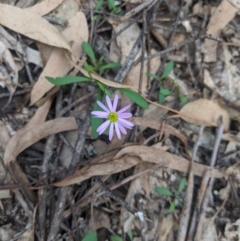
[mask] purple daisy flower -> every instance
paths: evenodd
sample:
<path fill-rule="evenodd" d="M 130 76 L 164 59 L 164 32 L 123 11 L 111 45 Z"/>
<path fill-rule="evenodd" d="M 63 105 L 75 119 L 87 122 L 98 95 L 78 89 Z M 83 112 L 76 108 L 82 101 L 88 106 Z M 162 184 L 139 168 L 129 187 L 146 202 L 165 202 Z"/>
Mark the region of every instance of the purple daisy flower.
<path fill-rule="evenodd" d="M 116 111 L 116 110 L 118 103 L 118 95 L 116 95 L 114 99 L 113 104 L 111 101 L 109 97 L 110 96 L 106 96 L 107 107 L 102 102 L 98 101 L 97 100 L 97 104 L 105 111 L 92 111 L 91 114 L 98 118 L 105 118 L 107 119 L 104 123 L 100 125 L 96 131 L 97 131 L 100 136 L 108 127 L 110 124 L 109 136 L 109 140 L 111 141 L 113 137 L 114 128 L 116 131 L 117 136 L 120 140 L 121 138 L 121 133 L 126 134 L 127 134 L 126 128 L 127 129 L 131 129 L 135 125 L 125 119 L 132 117 L 132 114 L 129 112 L 125 112 L 126 110 L 130 108 L 131 104 L 126 106 L 118 111 Z"/>

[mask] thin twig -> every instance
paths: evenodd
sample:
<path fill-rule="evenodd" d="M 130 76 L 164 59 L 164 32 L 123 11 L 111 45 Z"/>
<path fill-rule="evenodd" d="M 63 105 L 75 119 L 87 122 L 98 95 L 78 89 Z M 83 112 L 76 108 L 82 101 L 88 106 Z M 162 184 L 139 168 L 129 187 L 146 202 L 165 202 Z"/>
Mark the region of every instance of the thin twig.
<path fill-rule="evenodd" d="M 180 222 L 179 225 L 177 241 L 185 241 L 185 240 L 187 236 L 188 228 L 190 221 L 190 215 L 194 190 L 194 178 L 193 171 L 192 169 L 194 160 L 196 156 L 197 151 L 201 142 L 201 139 L 203 134 L 204 126 L 200 126 L 202 127 L 200 128 L 197 141 L 195 143 L 192 156 L 190 169 L 188 179 L 187 193 L 185 197 L 183 210 L 181 216 Z"/>
<path fill-rule="evenodd" d="M 141 55 L 144 56 L 145 50 L 146 34 L 145 35 L 146 27 L 146 10 L 144 10 L 143 13 L 143 29 L 142 40 L 142 44 Z M 142 87 L 142 83 L 144 71 L 144 61 L 142 57 L 140 72 L 139 80 L 139 84 L 138 89 L 141 93 Z"/>
<path fill-rule="evenodd" d="M 55 238 L 59 229 L 62 220 L 62 216 L 65 206 L 67 198 L 67 196 L 69 192 L 69 187 L 67 186 L 65 187 L 60 188 L 60 191 L 58 199 L 56 203 L 55 211 L 54 216 L 51 223 L 49 234 L 47 240 L 48 241 L 53 241 Z M 79 129 L 78 137 L 78 141 L 76 143 L 70 167 L 76 165 L 79 161 L 82 152 L 84 148 L 85 138 L 90 122 L 90 116 L 91 115 L 87 114 L 83 123 L 82 124 L 78 117 L 76 119 Z M 68 173 L 69 174 L 73 173 L 75 171 L 71 169 Z"/>
<path fill-rule="evenodd" d="M 154 2 L 159 1 L 157 0 L 148 0 L 150 1 L 145 1 L 141 4 L 137 6 L 128 12 L 123 16 L 118 19 L 118 20 L 113 24 L 118 25 L 123 22 L 134 16 L 138 13 L 144 9 L 148 6 L 154 4 Z"/>
<path fill-rule="evenodd" d="M 183 41 L 178 44 L 166 49 L 149 56 L 145 57 L 144 60 L 144 61 L 152 59 L 158 57 L 162 55 L 166 55 L 168 53 L 178 49 L 186 45 L 199 39 L 203 39 L 205 38 L 213 40 L 220 42 L 224 41 L 220 38 L 216 38 L 209 34 L 204 33 L 206 32 L 201 31 L 200 33 Z M 134 65 L 137 65 L 141 60 L 139 57 L 134 63 Z"/>
<path fill-rule="evenodd" d="M 203 228 L 203 224 L 205 221 L 205 211 L 206 211 L 209 200 L 212 194 L 211 194 L 214 181 L 214 178 L 208 178 L 209 181 L 206 181 L 209 183 L 204 196 L 203 201 L 202 201 L 200 210 L 201 210 L 200 216 L 196 233 L 195 238 L 196 241 L 200 241 L 202 236 Z M 224 126 L 222 122 L 222 118 L 221 117 L 221 122 L 217 130 L 217 134 L 215 140 L 214 146 L 211 158 L 210 165 L 212 167 L 216 165 L 217 155 L 219 148 L 219 147 L 221 140 L 222 135 L 224 130 Z"/>
<path fill-rule="evenodd" d="M 123 82 L 123 80 L 129 71 L 133 64 L 133 62 L 139 51 L 141 47 L 142 43 L 142 34 L 139 34 L 139 35 L 133 47 L 125 61 L 123 65 L 114 79 L 114 82 L 121 83 Z"/>

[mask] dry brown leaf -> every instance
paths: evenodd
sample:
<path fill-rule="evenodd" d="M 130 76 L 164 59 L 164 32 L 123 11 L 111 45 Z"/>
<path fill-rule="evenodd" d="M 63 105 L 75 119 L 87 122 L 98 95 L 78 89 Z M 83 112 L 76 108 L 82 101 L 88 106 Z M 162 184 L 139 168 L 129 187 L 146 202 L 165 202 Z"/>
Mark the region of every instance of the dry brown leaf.
<path fill-rule="evenodd" d="M 223 29 L 235 16 L 239 9 L 237 8 L 233 5 L 227 0 L 223 0 L 216 9 L 210 19 L 207 29 L 208 34 L 212 34 L 215 37 L 219 37 L 220 34 Z M 206 39 L 204 43 L 201 47 L 202 51 L 203 54 L 204 52 L 204 61 L 207 62 L 215 62 L 217 59 L 216 50 L 219 42 Z"/>
<path fill-rule="evenodd" d="M 35 103 L 45 95 L 48 91 L 54 87 L 50 82 L 45 79 L 46 76 L 55 77 L 63 76 L 67 74 L 74 66 L 77 61 L 77 59 L 72 60 L 68 59 L 64 50 L 63 49 L 55 48 L 48 62 L 40 76 L 31 93 L 31 100 L 30 105 Z M 82 42 L 88 40 L 88 27 L 87 22 L 85 16 L 82 12 L 78 12 L 71 20 L 70 18 L 68 26 L 62 33 L 63 36 L 70 44 L 71 42 L 72 50 L 75 56 L 81 56 L 82 52 Z"/>
<path fill-rule="evenodd" d="M 52 101 L 53 100 L 48 100 L 45 104 L 40 107 L 35 114 L 28 124 L 23 128 L 18 131 L 10 140 L 7 144 L 5 154 L 8 152 L 14 152 L 14 149 L 11 148 L 15 146 L 19 146 L 18 145 L 21 141 L 21 136 L 25 134 L 29 130 L 34 127 L 43 123 L 45 120 L 49 111 Z M 13 144 L 8 144 L 11 142 Z M 5 166 L 6 164 L 8 162 L 5 162 Z M 15 145 L 14 143 L 15 141 Z"/>
<path fill-rule="evenodd" d="M 28 147 L 40 140 L 50 135 L 70 130 L 77 129 L 77 125 L 74 118 L 72 117 L 68 117 L 70 118 L 60 118 L 48 121 L 42 124 L 37 125 L 35 126 L 31 125 L 27 128 L 20 132 L 17 132 L 10 140 L 7 146 L 6 151 L 4 157 L 4 162 L 6 166 L 11 162 L 15 160 L 19 153 L 26 149 Z"/>
<path fill-rule="evenodd" d="M 102 76 L 100 76 L 96 74 L 91 73 L 92 78 L 99 81 L 105 85 L 110 87 L 117 88 L 127 88 L 137 91 L 137 89 L 133 87 L 126 85 L 117 83 L 101 77 Z M 79 68 L 80 71 L 84 76 L 89 77 L 88 72 L 82 68 Z"/>
<path fill-rule="evenodd" d="M 130 146 L 124 148 L 118 152 L 114 159 L 107 163 L 103 162 L 106 160 L 102 160 L 103 163 L 100 163 L 92 166 L 88 166 L 81 169 L 71 176 L 61 181 L 54 184 L 56 186 L 65 186 L 73 184 L 79 183 L 91 177 L 96 176 L 107 175 L 117 173 L 126 170 L 135 166 L 140 163 L 144 162 L 148 162 L 158 164 L 162 164 L 169 168 L 179 171 L 187 173 L 189 169 L 190 163 L 188 160 L 183 158 L 164 151 L 155 149 L 154 147 L 140 146 Z M 194 163 L 192 168 L 193 174 L 198 176 L 202 176 L 206 170 L 210 171 L 212 177 L 221 178 L 225 175 L 220 170 L 197 163 Z M 169 163 L 165 165 L 167 161 Z"/>
<path fill-rule="evenodd" d="M 168 135 L 173 135 L 180 139 L 184 144 L 186 148 L 188 146 L 186 137 L 179 131 L 170 125 L 159 122 L 160 121 L 150 120 L 145 118 L 137 117 L 133 117 L 132 119 L 131 117 L 131 122 L 132 122 L 136 125 L 152 128 L 157 130 L 161 130 Z"/>
<path fill-rule="evenodd" d="M 39 15 L 42 16 L 47 14 L 53 10 L 60 5 L 63 1 L 64 0 L 54 0 L 48 1 L 50 0 L 46 0 L 44 1 L 43 1 L 39 3 L 34 5 L 34 6 L 27 8 L 27 10 L 31 11 L 31 12 Z"/>
<path fill-rule="evenodd" d="M 229 128 L 229 125 L 230 121 L 229 117 L 228 112 L 216 103 L 210 100 L 202 99 L 198 99 L 198 100 L 188 103 L 184 106 L 183 107 L 180 112 L 181 114 L 185 114 L 191 116 L 192 118 L 181 116 L 181 118 L 188 122 L 192 124 L 199 125 L 211 126 L 210 123 L 212 122 L 216 124 L 219 117 L 222 116 L 223 119 L 224 129 L 226 132 Z"/>
<path fill-rule="evenodd" d="M 67 21 L 77 14 L 79 11 L 80 1 L 72 0 L 64 0 L 62 4 L 54 10 L 51 14 L 54 18 L 60 19 L 64 21 Z M 58 28 L 61 28 L 61 26 L 58 26 Z M 82 0 L 81 3 L 82 5 Z"/>
<path fill-rule="evenodd" d="M 60 48 L 63 48 L 71 51 L 71 48 L 67 42 L 55 27 L 46 20 L 37 14 L 33 13 L 29 11 L 5 4 L 0 4 L 0 24 L 1 24 L 16 32 L 35 40 L 40 42 Z"/>

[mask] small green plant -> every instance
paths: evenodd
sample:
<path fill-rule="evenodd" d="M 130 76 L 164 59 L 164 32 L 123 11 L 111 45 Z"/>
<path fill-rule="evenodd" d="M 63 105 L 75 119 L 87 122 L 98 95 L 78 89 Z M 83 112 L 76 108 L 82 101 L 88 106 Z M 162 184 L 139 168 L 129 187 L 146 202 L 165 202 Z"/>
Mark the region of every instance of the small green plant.
<path fill-rule="evenodd" d="M 97 236 L 97 232 L 96 231 L 92 231 L 90 232 L 86 235 L 84 237 L 82 240 L 83 241 L 98 241 Z"/>
<path fill-rule="evenodd" d="M 103 57 L 101 57 L 97 60 L 94 52 L 91 46 L 87 42 L 83 42 L 82 46 L 83 50 L 89 58 L 91 62 L 91 64 L 85 62 L 84 67 L 89 73 L 94 72 L 96 72 L 100 74 L 101 76 L 104 72 L 104 71 L 109 69 L 121 67 L 121 65 L 122 64 L 113 62 L 106 64 L 103 63 Z"/>
<path fill-rule="evenodd" d="M 108 0 L 108 7 L 111 12 L 115 14 L 117 14 L 121 12 L 121 8 L 115 6 L 115 0 Z"/>
<path fill-rule="evenodd" d="M 166 64 L 166 65 L 161 76 L 158 76 L 152 73 L 147 73 L 147 76 L 152 77 L 150 78 L 156 79 L 159 83 L 169 75 L 173 69 L 174 65 L 173 61 L 171 61 Z M 161 86 L 161 83 L 160 85 L 158 95 L 158 102 L 162 105 L 165 99 L 165 98 L 171 94 L 171 91 L 168 89 Z M 179 95 L 180 102 L 183 104 L 186 104 L 187 102 L 187 98 L 183 95 Z"/>
<path fill-rule="evenodd" d="M 94 84 L 98 87 L 97 101 L 99 101 L 103 98 L 103 94 L 107 96 L 112 97 L 111 93 L 107 87 L 109 87 L 106 85 L 113 86 L 111 81 L 98 79 L 93 78 L 95 71 L 101 76 L 106 70 L 122 66 L 118 63 L 113 63 L 103 64 L 103 58 L 97 59 L 93 50 L 91 46 L 87 42 L 83 42 L 82 46 L 84 51 L 88 57 L 90 64 L 87 62 L 85 62 L 84 67 L 87 73 L 84 73 L 85 76 L 67 76 L 54 78 L 50 77 L 44 77 L 52 84 L 58 86 L 70 84 L 74 83 L 87 82 Z M 135 91 L 128 88 L 120 87 L 115 89 L 119 90 L 123 94 L 127 96 L 130 100 L 138 105 L 146 110 L 148 108 L 148 104 L 146 100 L 140 94 Z M 92 134 L 94 138 L 98 137 L 97 129 L 101 124 L 102 120 L 91 116 L 91 124 Z M 99 111 L 101 110 L 96 102 L 92 111 Z"/>
<path fill-rule="evenodd" d="M 117 14 L 121 12 L 121 8 L 115 6 L 115 0 L 107 0 L 108 9 L 112 12 L 110 13 Z M 95 9 L 97 11 L 99 11 L 102 7 L 104 3 L 104 0 L 99 0 L 96 2 Z M 94 17 L 95 22 L 96 20 L 100 20 L 104 17 L 103 16 L 99 14 L 95 14 Z"/>
<path fill-rule="evenodd" d="M 82 240 L 83 241 L 98 241 L 97 236 L 97 232 L 95 231 L 91 231 L 93 232 L 90 232 L 85 236 L 84 237 Z M 120 236 L 116 235 L 111 235 L 110 237 L 110 241 L 122 241 L 122 238 Z M 132 241 L 133 239 L 132 231 L 130 229 L 126 234 L 129 238 Z"/>
<path fill-rule="evenodd" d="M 186 178 L 182 178 L 180 181 L 178 188 L 179 189 L 175 192 L 173 192 L 167 188 L 163 187 L 156 187 L 155 191 L 161 196 L 170 197 L 171 201 L 170 202 L 169 212 L 171 213 L 175 210 L 177 202 L 183 203 L 183 199 L 181 198 L 181 194 L 183 191 L 187 183 L 187 182 Z"/>

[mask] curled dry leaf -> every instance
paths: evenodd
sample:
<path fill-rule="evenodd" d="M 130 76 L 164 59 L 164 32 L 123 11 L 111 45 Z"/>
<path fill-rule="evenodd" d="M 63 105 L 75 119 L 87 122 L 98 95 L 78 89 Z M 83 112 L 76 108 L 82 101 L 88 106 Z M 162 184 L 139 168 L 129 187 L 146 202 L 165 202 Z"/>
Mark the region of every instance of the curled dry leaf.
<path fill-rule="evenodd" d="M 22 131 L 17 132 L 10 140 L 7 145 L 7 147 L 4 156 L 4 162 L 6 166 L 11 162 L 15 160 L 19 153 L 20 153 L 28 147 L 40 140 L 50 135 L 70 130 L 77 129 L 77 125 L 74 118 L 72 117 L 68 117 L 70 118 L 60 118 L 48 121 L 42 124 L 36 125 L 31 125 L 27 128 L 26 128 Z"/>
<path fill-rule="evenodd" d="M 55 27 L 46 20 L 39 15 L 31 12 L 31 11 L 12 6 L 5 4 L 0 4 L 0 24 L 16 32 L 35 40 L 49 45 L 57 47 L 66 49 L 71 51 L 71 47 Z"/>
<path fill-rule="evenodd" d="M 90 166 L 85 167 L 75 173 L 71 176 L 61 181 L 54 184 L 56 186 L 65 186 L 78 183 L 78 184 L 87 179 L 94 176 L 114 174 L 128 169 L 133 167 L 140 163 L 144 162 L 148 162 L 156 164 L 162 164 L 172 169 L 183 172 L 187 173 L 191 162 L 181 157 L 166 152 L 162 150 L 156 149 L 154 147 L 140 146 L 129 146 L 124 148 L 118 152 L 114 159 L 107 163 L 103 159 L 101 163 Z M 202 176 L 206 170 L 209 170 L 211 177 L 221 178 L 225 175 L 220 170 L 197 163 L 194 163 L 192 168 L 193 170 L 193 174 L 198 176 Z"/>
<path fill-rule="evenodd" d="M 6 165 L 10 163 L 10 160 L 7 158 L 5 159 L 6 156 L 9 156 L 9 154 L 13 153 L 13 157 L 11 161 L 15 161 L 15 159 L 19 153 L 26 148 L 22 147 L 24 148 L 20 151 L 19 152 L 19 148 L 21 149 L 19 143 L 23 142 L 22 141 L 22 136 L 23 136 L 30 130 L 35 128 L 35 126 L 41 125 L 45 120 L 51 106 L 52 100 L 49 100 L 45 102 L 45 104 L 40 107 L 35 114 L 28 124 L 23 128 L 18 131 L 17 132 L 9 141 L 5 144 L 5 155 L 4 160 L 7 160 L 5 161 L 5 165 Z M 32 139 L 30 135 L 28 142 Z M 16 150 L 15 148 L 17 146 L 19 147 L 17 148 Z M 24 145 L 24 143 L 21 144 Z M 34 143 L 33 141 L 32 144 Z"/>
<path fill-rule="evenodd" d="M 217 120 L 221 115 L 223 119 L 224 129 L 226 132 L 229 128 L 230 119 L 227 111 L 219 105 L 210 100 L 202 99 L 198 99 L 198 100 L 191 102 L 190 102 L 184 106 L 183 107 L 180 112 L 180 114 L 183 114 L 181 118 L 188 122 L 192 124 L 199 125 L 212 126 L 216 126 L 217 124 Z M 185 114 L 190 116 L 193 118 L 185 117 L 184 118 L 184 113 Z"/>
<path fill-rule="evenodd" d="M 42 98 L 44 95 L 54 87 L 50 82 L 45 79 L 46 76 L 55 77 L 63 76 L 67 74 L 74 66 L 78 59 L 71 60 L 66 56 L 66 52 L 63 49 L 55 48 L 52 53 L 45 67 L 33 89 L 31 93 L 31 100 L 30 105 L 32 105 Z M 82 52 L 82 48 L 81 46 L 83 41 L 87 41 L 88 37 L 88 27 L 87 22 L 85 16 L 81 11 L 72 18 L 69 21 L 68 27 L 61 33 L 67 41 L 72 43 L 72 51 L 75 56 L 81 56 Z"/>

